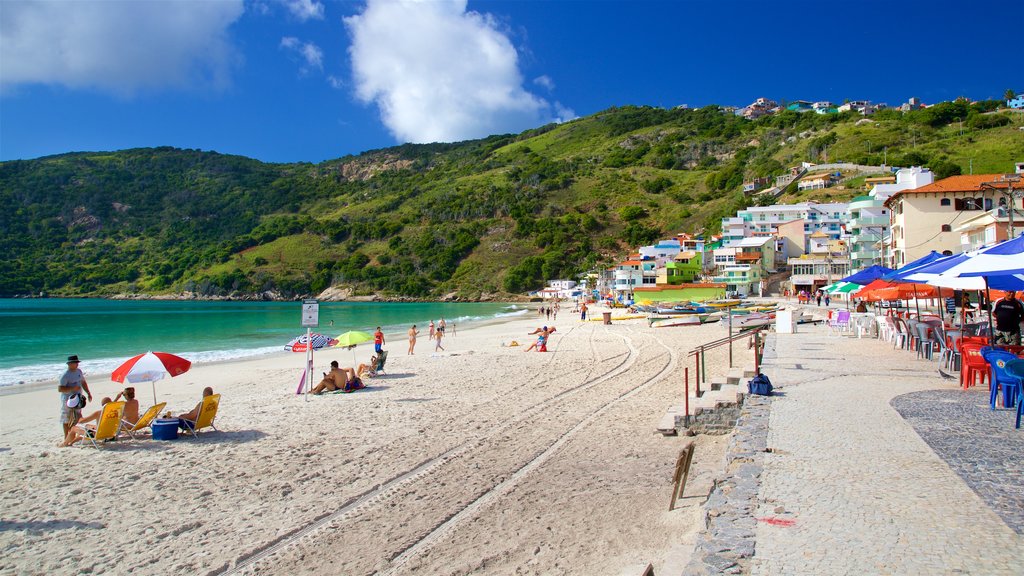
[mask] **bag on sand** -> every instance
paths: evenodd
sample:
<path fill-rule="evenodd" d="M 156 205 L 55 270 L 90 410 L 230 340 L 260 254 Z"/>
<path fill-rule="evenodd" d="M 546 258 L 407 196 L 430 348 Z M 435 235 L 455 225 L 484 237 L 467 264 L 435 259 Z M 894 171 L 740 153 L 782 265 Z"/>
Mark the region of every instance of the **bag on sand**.
<path fill-rule="evenodd" d="M 748 381 L 748 392 L 753 395 L 759 395 L 770 396 L 772 393 L 773 387 L 768 377 L 764 374 L 760 374 Z"/>

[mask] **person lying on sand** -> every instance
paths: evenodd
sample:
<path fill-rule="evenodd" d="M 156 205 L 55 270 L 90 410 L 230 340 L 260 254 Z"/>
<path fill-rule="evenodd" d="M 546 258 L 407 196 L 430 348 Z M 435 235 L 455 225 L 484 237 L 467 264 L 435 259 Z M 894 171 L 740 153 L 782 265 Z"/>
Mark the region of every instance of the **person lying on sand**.
<path fill-rule="evenodd" d="M 118 401 L 123 397 L 125 401 L 125 406 L 122 419 L 133 425 L 137 423 L 139 419 L 140 407 L 139 401 L 135 399 L 135 391 L 134 387 L 127 387 L 115 397 L 113 401 Z"/>
<path fill-rule="evenodd" d="M 57 445 L 61 447 L 68 447 L 84 439 L 95 435 L 96 424 L 85 424 L 89 422 L 97 421 L 102 413 L 102 407 L 111 402 L 110 397 L 104 397 L 101 401 L 101 408 L 87 416 L 82 417 L 75 426 L 70 428 L 63 442 Z"/>

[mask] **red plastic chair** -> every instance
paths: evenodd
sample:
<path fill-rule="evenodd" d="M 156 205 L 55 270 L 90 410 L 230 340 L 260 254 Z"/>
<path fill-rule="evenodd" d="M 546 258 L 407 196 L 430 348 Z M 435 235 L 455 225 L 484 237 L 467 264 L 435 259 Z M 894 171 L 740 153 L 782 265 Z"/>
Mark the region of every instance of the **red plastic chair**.
<path fill-rule="evenodd" d="M 980 349 L 988 344 L 970 342 L 965 339 L 961 344 L 961 353 L 962 357 L 961 368 L 961 385 L 965 391 L 968 387 L 976 385 L 976 381 L 979 376 L 982 384 L 990 380 L 990 367 L 981 354 Z"/>

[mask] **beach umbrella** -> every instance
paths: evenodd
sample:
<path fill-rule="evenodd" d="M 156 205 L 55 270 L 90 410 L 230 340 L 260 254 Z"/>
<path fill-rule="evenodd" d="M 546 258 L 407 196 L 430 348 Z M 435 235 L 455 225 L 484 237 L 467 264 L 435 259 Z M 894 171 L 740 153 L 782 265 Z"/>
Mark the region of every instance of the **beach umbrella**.
<path fill-rule="evenodd" d="M 295 352 L 306 352 L 309 348 L 311 341 L 313 350 L 319 350 L 333 345 L 336 340 L 324 335 L 317 333 L 313 333 L 309 335 L 304 334 L 292 339 L 289 343 L 284 346 L 285 350 Z"/>
<path fill-rule="evenodd" d="M 893 270 L 889 268 L 877 265 L 874 265 L 870 267 L 841 279 L 844 282 L 850 282 L 861 285 L 868 285 L 873 281 L 893 272 Z"/>
<path fill-rule="evenodd" d="M 357 368 L 357 365 L 354 348 L 357 344 L 368 341 L 373 340 L 374 336 L 366 332 L 358 331 L 350 331 L 339 335 L 336 339 L 335 347 L 344 347 L 352 349 L 353 357 L 353 368 Z"/>
<path fill-rule="evenodd" d="M 363 342 L 373 340 L 374 336 L 366 332 L 358 331 L 349 331 L 338 336 L 335 340 L 334 347 L 350 347 Z"/>
<path fill-rule="evenodd" d="M 166 376 L 175 377 L 188 371 L 191 365 L 190 361 L 170 353 L 150 351 L 136 356 L 126 361 L 112 372 L 111 379 L 116 382 L 125 383 L 134 383 L 150 381 L 153 388 L 154 404 L 156 404 L 155 381 L 162 379 Z"/>

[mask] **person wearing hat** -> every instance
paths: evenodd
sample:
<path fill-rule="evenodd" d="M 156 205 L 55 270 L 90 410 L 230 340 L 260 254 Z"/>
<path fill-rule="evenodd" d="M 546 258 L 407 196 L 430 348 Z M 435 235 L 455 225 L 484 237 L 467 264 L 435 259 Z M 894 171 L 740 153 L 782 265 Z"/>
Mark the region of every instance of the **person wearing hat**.
<path fill-rule="evenodd" d="M 67 358 L 67 369 L 60 379 L 58 389 L 61 400 L 61 410 L 60 415 L 64 437 L 66 437 L 70 429 L 79 421 L 84 403 L 80 401 L 83 390 L 91 403 L 93 397 L 82 372 L 79 368 L 79 359 L 77 355 L 72 355 Z"/>

